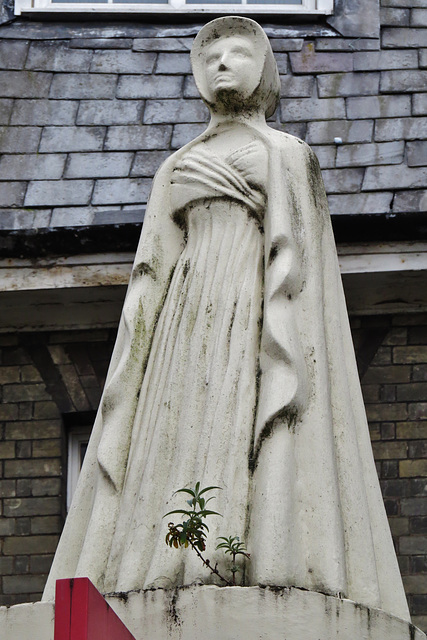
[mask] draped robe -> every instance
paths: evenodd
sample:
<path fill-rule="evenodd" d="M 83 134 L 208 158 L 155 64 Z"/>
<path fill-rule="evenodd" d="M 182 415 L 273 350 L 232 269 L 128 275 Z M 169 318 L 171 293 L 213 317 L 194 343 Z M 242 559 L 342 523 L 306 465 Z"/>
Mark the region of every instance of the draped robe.
<path fill-rule="evenodd" d="M 263 306 L 258 356 L 259 373 L 254 421 L 244 420 L 251 443 L 247 457 L 247 498 L 244 530 L 251 557 L 246 583 L 294 586 L 349 598 L 370 607 L 376 607 L 409 620 L 406 601 L 376 475 L 324 189 L 317 161 L 309 147 L 294 137 L 263 127 L 249 128 L 255 140 L 266 147 L 269 167 L 262 224 L 264 263 L 262 269 Z M 174 215 L 173 189 L 174 169 L 198 146 L 208 142 L 214 130 L 210 130 L 172 156 L 156 176 L 137 253 L 106 386 L 76 494 L 43 597 L 52 598 L 54 578 L 87 575 L 101 589 L 111 589 L 109 559 L 115 548 L 114 537 L 126 493 L 126 476 L 140 453 L 131 447 L 142 427 L 135 419 L 163 309 L 187 242 L 184 226 Z M 122 590 L 146 587 L 156 574 L 150 570 L 126 581 L 126 571 L 116 585 Z M 164 506 L 156 504 L 145 513 L 157 537 Z M 149 567 L 153 547 L 141 547 L 132 561 Z M 169 584 L 182 584 L 186 571 L 168 572 Z M 227 196 L 236 208 L 250 209 L 234 195 Z M 174 487 L 174 465 L 163 469 Z M 165 575 L 160 561 L 159 577 Z M 124 544 L 120 555 L 129 553 Z M 215 134 L 227 127 L 221 124 Z"/>

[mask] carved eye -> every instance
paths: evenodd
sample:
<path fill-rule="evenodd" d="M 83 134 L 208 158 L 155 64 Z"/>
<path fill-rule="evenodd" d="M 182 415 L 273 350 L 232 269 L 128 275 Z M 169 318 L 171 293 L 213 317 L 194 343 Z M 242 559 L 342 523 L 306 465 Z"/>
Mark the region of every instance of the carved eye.
<path fill-rule="evenodd" d="M 209 66 L 210 66 L 218 60 L 219 60 L 219 54 L 213 54 L 215 55 L 208 56 L 206 60 L 206 64 Z"/>

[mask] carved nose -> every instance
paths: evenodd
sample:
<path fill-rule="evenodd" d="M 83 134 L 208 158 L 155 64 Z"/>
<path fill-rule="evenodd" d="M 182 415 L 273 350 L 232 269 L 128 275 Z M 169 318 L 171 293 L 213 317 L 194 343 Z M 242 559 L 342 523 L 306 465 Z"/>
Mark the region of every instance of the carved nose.
<path fill-rule="evenodd" d="M 221 61 L 219 66 L 219 70 L 222 71 L 224 71 L 226 68 L 225 62 Z"/>

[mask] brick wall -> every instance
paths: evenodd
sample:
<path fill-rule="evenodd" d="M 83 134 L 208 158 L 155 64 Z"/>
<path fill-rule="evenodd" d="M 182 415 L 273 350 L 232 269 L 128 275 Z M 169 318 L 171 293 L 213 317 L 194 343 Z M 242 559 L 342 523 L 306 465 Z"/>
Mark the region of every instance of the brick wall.
<path fill-rule="evenodd" d="M 362 386 L 371 433 L 371 438 L 385 503 L 414 624 L 427 631 L 427 315 L 413 315 L 388 318 L 364 318 L 353 321 L 355 345 L 359 344 L 361 333 L 381 328 L 385 331 L 383 341 L 362 380 Z"/>
<path fill-rule="evenodd" d="M 108 331 L 93 331 L 89 334 L 80 332 L 62 332 L 49 335 L 0 335 L 0 506 L 0 528 L 0 605 L 39 600 L 65 518 L 66 435 L 62 417 L 97 409 L 113 342 Z"/>
<path fill-rule="evenodd" d="M 3 515 L 0 519 L 0 573 L 1 577 L 0 604 L 9 604 L 39 599 L 63 523 L 65 508 L 65 436 L 62 417 L 97 408 L 115 332 L 95 331 L 91 332 L 59 332 L 48 335 L 9 335 L 1 337 L 0 379 L 1 385 L 0 425 L 2 437 L 0 444 L 0 505 Z M 363 390 L 379 477 L 414 622 L 423 629 L 427 628 L 427 315 L 353 318 L 353 335 L 360 360 L 365 345 L 375 336 L 381 335 L 381 343 L 363 376 Z"/>

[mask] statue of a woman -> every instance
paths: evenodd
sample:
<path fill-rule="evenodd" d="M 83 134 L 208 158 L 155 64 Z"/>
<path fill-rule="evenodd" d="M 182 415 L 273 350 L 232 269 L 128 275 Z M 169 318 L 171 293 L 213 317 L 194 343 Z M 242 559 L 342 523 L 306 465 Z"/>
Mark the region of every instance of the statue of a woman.
<path fill-rule="evenodd" d="M 246 18 L 228 17 L 212 21 L 199 32 L 192 51 L 194 76 L 201 95 L 212 113 L 207 131 L 168 159 L 156 176 L 133 269 L 108 378 L 78 488 L 48 582 L 45 598 L 52 597 L 55 577 L 88 576 L 100 590 L 106 592 L 207 582 L 212 578 L 194 554 L 165 546 L 166 525 L 161 515 L 179 505 L 171 500 L 174 490 L 196 484 L 221 486 L 214 508 L 224 516 L 211 519 L 207 557 L 221 562 L 215 551 L 216 536 L 238 535 L 247 542 L 251 557 L 245 584 L 294 586 L 348 598 L 408 619 L 406 602 L 374 466 L 323 184 L 316 158 L 304 142 L 266 126 L 266 117 L 274 112 L 279 94 L 279 77 L 268 39 L 258 24 Z"/>

